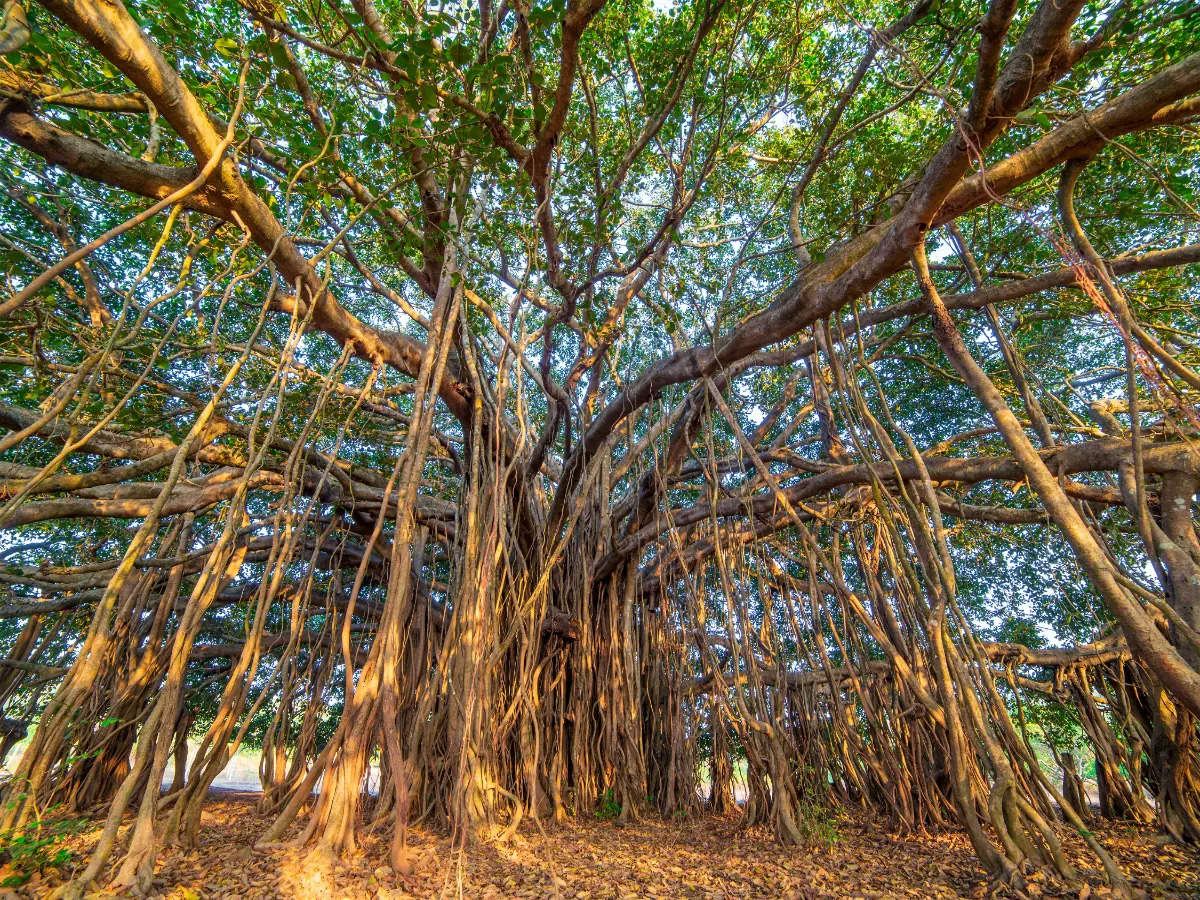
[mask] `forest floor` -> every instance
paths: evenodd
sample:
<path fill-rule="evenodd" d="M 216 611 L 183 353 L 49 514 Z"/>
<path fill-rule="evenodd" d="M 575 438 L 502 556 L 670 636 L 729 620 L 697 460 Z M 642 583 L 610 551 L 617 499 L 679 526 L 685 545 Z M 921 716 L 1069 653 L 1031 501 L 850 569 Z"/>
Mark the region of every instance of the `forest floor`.
<path fill-rule="evenodd" d="M 358 856 L 342 861 L 287 847 L 260 852 L 252 847 L 269 823 L 256 809 L 256 793 L 220 792 L 211 797 L 203 819 L 197 851 L 167 850 L 160 858 L 153 897 L 174 900 L 209 898 L 281 898 L 287 900 L 400 900 L 404 898 L 615 898 L 796 898 L 940 898 L 1006 896 L 990 890 L 964 835 L 897 836 L 853 819 L 838 820 L 834 842 L 801 849 L 780 847 L 764 833 L 743 829 L 733 820 L 707 818 L 671 823 L 652 820 L 626 825 L 597 820 L 525 829 L 503 845 L 482 845 L 460 854 L 452 851 L 448 839 L 417 828 L 410 832 L 417 862 L 411 875 L 400 876 L 386 865 L 386 845 L 368 836 Z M 1200 898 L 1200 857 L 1130 828 L 1113 825 L 1098 835 L 1146 897 L 1159 898 Z M 66 842 L 75 857 L 61 869 L 49 868 L 15 891 L 0 890 L 0 899 L 44 897 L 73 867 L 82 866 L 100 831 L 98 821 Z M 1042 880 L 1029 889 L 1032 897 L 1102 898 L 1110 894 L 1081 841 L 1068 841 L 1066 851 L 1085 873 L 1089 884 L 1065 894 Z"/>

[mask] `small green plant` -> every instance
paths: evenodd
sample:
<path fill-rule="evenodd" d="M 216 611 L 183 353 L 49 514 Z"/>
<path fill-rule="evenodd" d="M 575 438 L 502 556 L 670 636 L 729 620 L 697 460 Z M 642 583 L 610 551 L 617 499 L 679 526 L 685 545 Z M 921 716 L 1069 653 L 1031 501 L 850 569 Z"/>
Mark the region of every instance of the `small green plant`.
<path fill-rule="evenodd" d="M 840 833 L 835 816 L 828 808 L 818 802 L 802 801 L 797 808 L 797 824 L 803 838 L 811 844 L 831 847 L 840 840 Z"/>
<path fill-rule="evenodd" d="M 605 821 L 610 821 L 619 817 L 622 811 L 622 804 L 616 800 L 615 792 L 612 788 L 608 788 L 600 796 L 595 813 L 596 818 Z"/>
<path fill-rule="evenodd" d="M 35 872 L 40 873 L 48 867 L 62 867 L 74 856 L 72 850 L 60 845 L 69 837 L 80 832 L 88 822 L 84 819 L 64 819 L 49 821 L 45 819 L 43 813 L 43 818 L 30 822 L 18 830 L 0 833 L 0 863 L 4 863 L 10 871 L 0 882 L 0 887 L 7 888 L 17 887 L 29 881 Z M 52 806 L 46 813 L 54 811 Z"/>

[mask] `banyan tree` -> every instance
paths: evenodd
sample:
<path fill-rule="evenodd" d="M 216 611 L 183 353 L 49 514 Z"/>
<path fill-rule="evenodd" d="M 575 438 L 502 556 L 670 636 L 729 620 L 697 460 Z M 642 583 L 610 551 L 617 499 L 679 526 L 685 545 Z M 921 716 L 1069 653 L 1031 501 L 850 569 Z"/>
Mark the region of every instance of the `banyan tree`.
<path fill-rule="evenodd" d="M 261 749 L 262 804 L 275 823 L 262 838 L 345 855 L 368 829 L 387 835 L 393 865 L 404 868 L 413 824 L 443 829 L 462 842 L 502 840 L 532 822 L 588 815 L 603 801 L 625 818 L 733 810 L 791 845 L 808 841 L 812 808 L 848 808 L 899 831 L 963 830 L 988 875 L 1019 890 L 1033 872 L 1077 884 L 1061 839 L 1081 833 L 1118 895 L 1132 891 L 1092 819 L 1129 818 L 1183 843 L 1200 843 L 1200 548 L 1194 515 L 1200 472 L 1200 13 L 1184 0 L 899 0 L 443 0 L 6 0 L 0 57 L 0 712 L 8 769 L 0 831 L 17 834 L 47 807 L 99 816 L 104 835 L 64 895 L 101 885 L 146 890 L 164 845 L 194 845 L 206 792 L 236 752 Z M 1098 810 L 1082 785 L 1082 758 L 1094 759 Z"/>

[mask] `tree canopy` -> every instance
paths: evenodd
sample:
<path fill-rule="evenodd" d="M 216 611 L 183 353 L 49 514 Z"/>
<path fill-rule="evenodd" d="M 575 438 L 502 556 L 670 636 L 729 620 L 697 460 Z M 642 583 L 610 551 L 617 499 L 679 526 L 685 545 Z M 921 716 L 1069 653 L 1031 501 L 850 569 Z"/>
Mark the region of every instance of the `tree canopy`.
<path fill-rule="evenodd" d="M 810 803 L 869 810 L 901 829 L 965 828 L 987 873 L 1019 887 L 1035 868 L 1075 879 L 1058 846 L 1062 828 L 1083 833 L 1118 893 L 1131 888 L 1089 825 L 1077 757 L 1094 755 L 1101 814 L 1153 823 L 1181 842 L 1200 842 L 1200 548 L 1193 515 L 1200 468 L 1200 211 L 1200 12 L 1185 0 L 919 0 L 915 3 L 803 0 L 203 1 L 7 0 L 0 37 L 0 564 L 0 698 L 7 750 L 27 725 L 32 737 L 8 779 L 0 830 L 20 830 L 48 803 L 107 814 L 105 836 L 68 895 L 111 875 L 119 888 L 146 889 L 162 842 L 195 843 L 206 790 L 241 746 L 261 747 L 264 803 L 278 814 L 266 842 L 302 821 L 301 841 L 344 854 L 367 822 L 388 827 L 396 866 L 404 866 L 409 823 L 432 821 L 465 840 L 505 837 L 531 818 L 566 818 L 611 802 L 623 817 L 733 808 L 733 770 L 746 766 L 745 819 L 802 844 Z M 190 733 L 202 744 L 163 800 L 158 786 Z M 132 839 L 114 855 L 121 816 L 137 811 Z M 1041 766 L 1034 744 L 1048 747 L 1062 780 Z"/>

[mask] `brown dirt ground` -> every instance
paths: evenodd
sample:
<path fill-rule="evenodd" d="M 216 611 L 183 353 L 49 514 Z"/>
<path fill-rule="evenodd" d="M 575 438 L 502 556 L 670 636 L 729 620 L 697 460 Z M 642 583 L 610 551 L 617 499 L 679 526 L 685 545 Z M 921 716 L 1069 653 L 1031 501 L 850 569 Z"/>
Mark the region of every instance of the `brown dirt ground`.
<path fill-rule="evenodd" d="M 417 828 L 411 833 L 417 864 L 411 876 L 399 876 L 386 866 L 386 846 L 369 835 L 359 856 L 341 862 L 287 847 L 259 852 L 252 847 L 269 822 L 257 812 L 255 794 L 221 793 L 212 797 L 203 818 L 199 849 L 188 852 L 169 850 L 161 854 L 153 897 L 165 900 L 228 898 L 299 900 L 397 900 L 404 898 L 570 898 L 600 900 L 652 897 L 739 900 L 746 898 L 936 898 L 1005 896 L 988 888 L 964 835 L 898 836 L 851 819 L 840 820 L 835 844 L 804 849 L 780 847 L 765 834 L 739 828 L 735 821 L 708 818 L 672 823 L 651 820 L 629 825 L 592 821 L 526 829 L 504 845 L 481 845 L 462 853 L 453 852 L 446 838 Z M 1113 825 L 1100 837 L 1144 895 L 1155 898 L 1200 898 L 1200 856 L 1130 828 Z M 1070 840 L 1066 851 L 1085 872 L 1088 884 L 1070 893 L 1037 879 L 1028 892 L 1034 897 L 1103 898 L 1110 893 L 1080 840 Z M 0 899 L 45 896 L 68 873 L 50 869 L 16 892 L 0 892 Z M 82 865 L 100 830 L 97 826 L 71 839 L 75 865 Z"/>

